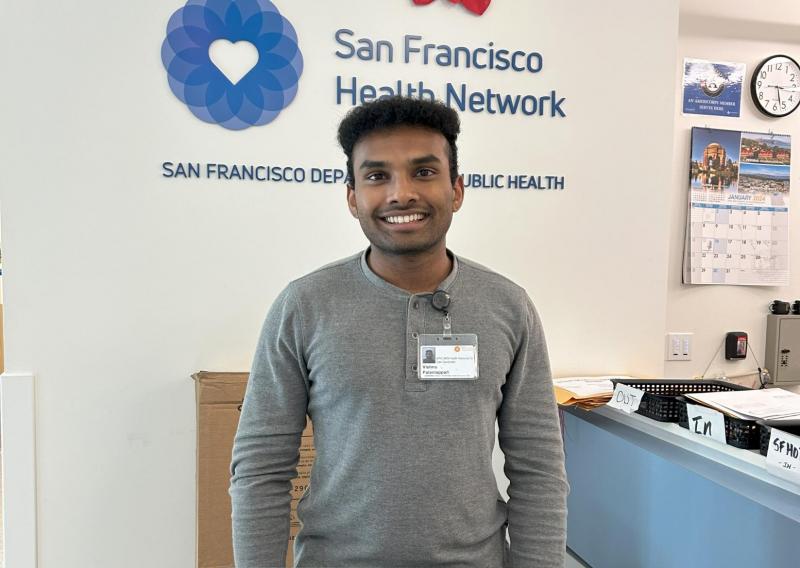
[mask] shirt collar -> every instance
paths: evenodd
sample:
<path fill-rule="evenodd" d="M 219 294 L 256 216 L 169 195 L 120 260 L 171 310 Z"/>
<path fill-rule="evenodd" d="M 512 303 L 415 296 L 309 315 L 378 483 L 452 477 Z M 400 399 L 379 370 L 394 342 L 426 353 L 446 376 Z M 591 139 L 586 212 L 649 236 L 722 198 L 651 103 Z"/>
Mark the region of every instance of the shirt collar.
<path fill-rule="evenodd" d="M 409 292 L 388 282 L 376 274 L 369 266 L 367 262 L 367 256 L 370 249 L 369 247 L 360 255 L 360 265 L 363 273 L 370 282 L 379 288 L 398 296 L 405 298 L 412 296 Z M 447 254 L 453 261 L 452 269 L 448 275 L 436 288 L 436 290 L 449 290 L 457 276 L 459 264 L 457 256 L 447 249 Z M 434 290 L 430 292 L 415 294 L 419 296 L 430 295 Z"/>

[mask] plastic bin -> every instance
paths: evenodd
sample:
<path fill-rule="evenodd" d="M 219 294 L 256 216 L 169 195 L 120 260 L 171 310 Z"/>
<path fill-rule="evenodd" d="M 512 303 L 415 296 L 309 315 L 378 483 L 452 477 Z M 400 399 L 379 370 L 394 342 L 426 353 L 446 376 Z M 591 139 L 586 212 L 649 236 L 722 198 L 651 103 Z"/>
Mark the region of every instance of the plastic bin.
<path fill-rule="evenodd" d="M 621 383 L 646 392 L 636 413 L 661 422 L 678 422 L 680 417 L 680 406 L 682 405 L 685 413 L 685 404 L 678 401 L 676 397 L 688 393 L 716 392 L 738 390 L 751 390 L 746 387 L 718 380 L 695 380 L 663 379 L 653 380 L 631 379 L 611 379 L 614 384 Z"/>
<path fill-rule="evenodd" d="M 761 455 L 766 456 L 768 452 L 769 443 L 771 435 L 771 431 L 773 427 L 793 435 L 800 436 L 800 420 L 787 420 L 783 421 L 767 420 L 765 421 L 757 421 L 761 429 L 759 447 Z"/>
<path fill-rule="evenodd" d="M 732 417 L 723 414 L 725 426 L 726 444 L 742 449 L 755 449 L 759 447 L 760 441 L 760 427 L 755 420 L 746 420 Z M 686 402 L 701 405 L 681 396 L 678 397 L 680 417 L 678 422 L 681 427 L 689 429 Z"/>

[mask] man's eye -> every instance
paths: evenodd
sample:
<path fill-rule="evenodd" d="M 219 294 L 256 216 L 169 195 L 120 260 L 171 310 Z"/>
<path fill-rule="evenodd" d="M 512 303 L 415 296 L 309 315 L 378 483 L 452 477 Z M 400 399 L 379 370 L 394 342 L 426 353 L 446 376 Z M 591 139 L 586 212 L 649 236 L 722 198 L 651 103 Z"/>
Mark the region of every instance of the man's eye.
<path fill-rule="evenodd" d="M 379 181 L 385 179 L 385 176 L 383 172 L 373 172 L 366 175 L 365 179 L 371 181 Z"/>
<path fill-rule="evenodd" d="M 420 168 L 422 169 L 418 170 L 417 175 L 421 177 L 428 177 L 436 174 L 436 171 L 430 168 Z"/>

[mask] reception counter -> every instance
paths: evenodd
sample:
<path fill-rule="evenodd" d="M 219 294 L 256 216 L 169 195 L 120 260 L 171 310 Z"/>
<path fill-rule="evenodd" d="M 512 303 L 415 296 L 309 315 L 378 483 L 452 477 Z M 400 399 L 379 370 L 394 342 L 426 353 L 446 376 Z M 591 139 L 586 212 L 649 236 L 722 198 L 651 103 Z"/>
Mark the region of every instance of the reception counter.
<path fill-rule="evenodd" d="M 571 491 L 569 498 L 568 547 L 593 568 L 742 567 L 761 568 L 800 566 L 800 486 L 770 474 L 765 468 L 765 458 L 755 451 L 737 449 L 695 435 L 673 423 L 660 423 L 636 414 L 629 415 L 607 407 L 588 412 L 571 407 L 563 411 L 566 461 Z"/>

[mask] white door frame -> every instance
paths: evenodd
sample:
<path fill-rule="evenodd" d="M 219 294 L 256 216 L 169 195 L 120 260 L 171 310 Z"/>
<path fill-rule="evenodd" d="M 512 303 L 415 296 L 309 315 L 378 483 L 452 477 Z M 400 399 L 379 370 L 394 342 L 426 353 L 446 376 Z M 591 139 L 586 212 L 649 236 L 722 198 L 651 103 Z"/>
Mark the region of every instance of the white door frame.
<path fill-rule="evenodd" d="M 36 452 L 35 439 L 35 399 L 34 376 L 30 374 L 3 373 L 0 377 L 0 426 L 2 434 L 3 520 L 4 547 L 3 552 L 4 568 L 36 568 L 37 560 Z"/>

